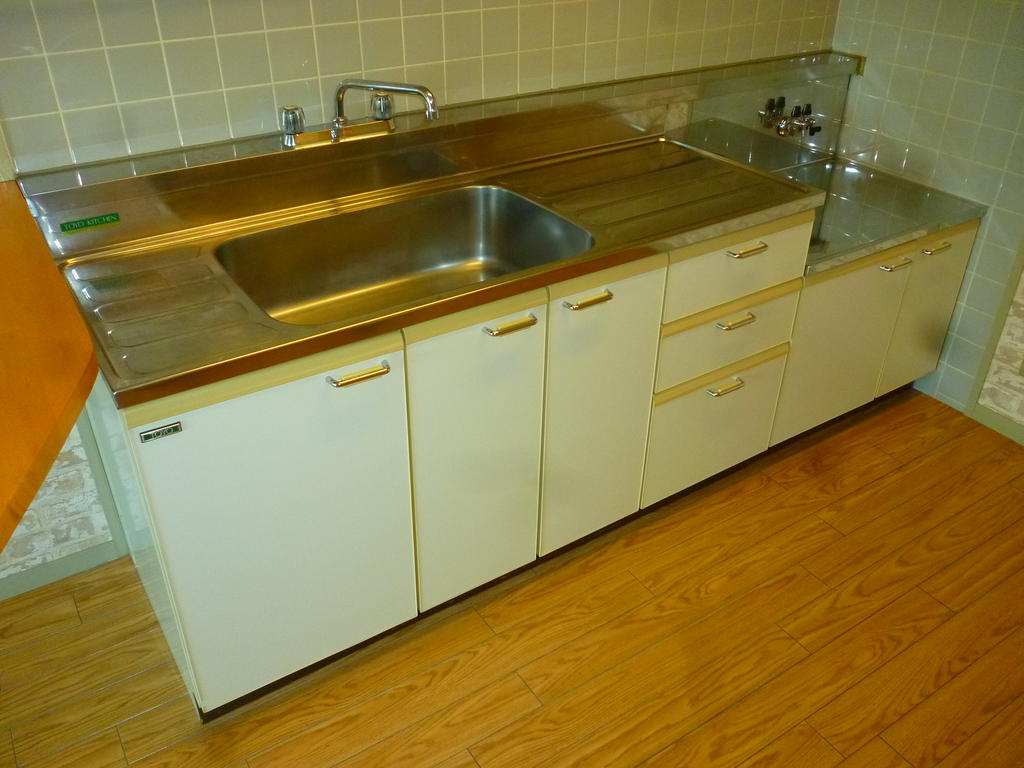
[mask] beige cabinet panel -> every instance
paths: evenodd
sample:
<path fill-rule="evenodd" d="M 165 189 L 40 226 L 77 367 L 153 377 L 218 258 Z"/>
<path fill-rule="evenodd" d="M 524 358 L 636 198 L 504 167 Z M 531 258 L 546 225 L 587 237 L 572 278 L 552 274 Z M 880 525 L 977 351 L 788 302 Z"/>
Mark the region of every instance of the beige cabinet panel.
<path fill-rule="evenodd" d="M 706 311 L 664 327 L 660 347 L 656 386 L 656 391 L 661 391 L 764 350 L 789 341 L 799 297 L 800 281 L 796 280 L 736 302 Z"/>
<path fill-rule="evenodd" d="M 920 240 L 917 249 L 909 255 L 913 262 L 897 322 L 885 361 L 876 396 L 884 394 L 926 375 L 935 369 L 940 355 L 974 241 L 977 227 L 971 226 Z"/>
<path fill-rule="evenodd" d="M 742 361 L 729 372 L 712 374 L 696 381 L 692 388 L 682 384 L 677 397 L 673 389 L 656 397 L 652 416 L 641 506 L 650 505 L 767 449 L 774 411 L 785 364 L 785 354 L 780 354 L 762 362 Z"/>
<path fill-rule="evenodd" d="M 875 259 L 852 271 L 837 271 L 835 277 L 825 272 L 823 278 L 808 281 L 802 293 L 792 336 L 792 346 L 781 391 L 771 442 L 776 444 L 866 403 L 874 397 L 905 287 L 913 265 L 901 268 L 904 258 L 897 254 L 880 261 Z"/>
<path fill-rule="evenodd" d="M 539 501 L 540 463 L 545 352 L 546 306 L 542 304 L 412 342 L 407 346 L 410 431 L 420 610 L 427 610 L 525 564 L 536 558 Z"/>
<path fill-rule="evenodd" d="M 211 710 L 416 616 L 416 604 L 403 354 L 397 351 L 183 413 L 178 417 L 131 428 L 129 436 L 148 503 L 157 547 L 196 683 L 199 706 Z M 364 379 L 338 388 L 327 382 L 328 375 L 344 382 L 355 375 Z M 141 442 L 148 431 L 164 428 L 164 436 Z"/>
<path fill-rule="evenodd" d="M 549 304 L 549 332 L 539 553 L 544 555 L 638 510 L 666 271 L 663 267 L 556 299 Z M 552 296 L 559 296 L 557 286 L 553 286 Z"/>
<path fill-rule="evenodd" d="M 772 231 L 773 224 L 751 231 L 736 233 L 735 240 L 717 244 L 727 238 L 719 238 L 707 245 L 699 244 L 672 253 L 667 281 L 663 321 L 670 322 L 800 277 L 805 267 L 814 215 L 808 215 L 803 222 Z M 700 250 L 696 255 L 691 255 L 692 250 Z"/>

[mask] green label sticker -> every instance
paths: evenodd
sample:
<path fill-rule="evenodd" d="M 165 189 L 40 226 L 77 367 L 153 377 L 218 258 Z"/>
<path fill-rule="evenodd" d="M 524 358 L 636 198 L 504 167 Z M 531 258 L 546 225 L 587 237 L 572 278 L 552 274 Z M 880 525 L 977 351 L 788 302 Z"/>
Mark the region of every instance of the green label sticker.
<path fill-rule="evenodd" d="M 65 234 L 74 233 L 119 223 L 120 217 L 118 213 L 110 213 L 101 215 L 72 221 L 64 222 L 60 224 L 60 231 Z"/>

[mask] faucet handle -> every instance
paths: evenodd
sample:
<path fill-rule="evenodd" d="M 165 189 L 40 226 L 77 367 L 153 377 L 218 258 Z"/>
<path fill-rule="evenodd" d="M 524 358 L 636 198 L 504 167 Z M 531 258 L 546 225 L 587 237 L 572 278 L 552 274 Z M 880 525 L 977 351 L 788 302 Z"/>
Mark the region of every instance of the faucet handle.
<path fill-rule="evenodd" d="M 305 128 L 305 124 L 304 112 L 301 106 L 294 105 L 281 106 L 281 127 L 284 135 L 295 135 L 303 132 Z"/>
<path fill-rule="evenodd" d="M 392 118 L 393 114 L 393 102 L 390 94 L 379 92 L 374 92 L 371 98 L 371 114 L 374 119 L 379 120 L 388 120 Z"/>

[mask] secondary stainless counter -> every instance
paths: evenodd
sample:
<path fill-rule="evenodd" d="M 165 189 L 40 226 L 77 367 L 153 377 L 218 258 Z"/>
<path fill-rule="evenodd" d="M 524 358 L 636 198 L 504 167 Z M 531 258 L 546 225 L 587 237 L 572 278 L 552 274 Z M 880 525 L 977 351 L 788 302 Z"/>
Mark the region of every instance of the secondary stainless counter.
<path fill-rule="evenodd" d="M 97 342 L 102 370 L 120 405 L 135 404 L 418 323 L 422 321 L 816 207 L 824 201 L 822 192 L 649 135 L 594 149 L 503 168 L 430 177 L 430 169 L 413 174 L 429 176 L 392 187 L 288 207 L 288 188 L 279 189 L 279 210 L 223 221 L 210 211 L 204 213 L 214 221 L 180 232 L 160 232 L 121 243 L 97 244 L 88 254 L 66 258 L 62 265 Z M 386 310 L 314 326 L 285 324 L 269 317 L 232 281 L 213 254 L 217 245 L 237 236 L 471 185 L 503 187 L 536 202 L 587 230 L 594 237 L 594 247 L 580 255 L 518 271 Z M 179 208 L 189 200 L 188 189 L 147 197 L 146 206 L 156 212 L 172 200 Z M 226 191 L 207 184 L 191 196 L 215 205 L 221 196 L 226 210 L 236 209 Z"/>
<path fill-rule="evenodd" d="M 763 169 L 828 192 L 825 204 L 817 213 L 806 273 L 815 274 L 983 216 L 987 209 L 981 204 L 921 185 L 842 157 L 836 157 L 796 142 L 722 120 L 710 119 L 691 125 L 680 138 L 689 145 Z"/>

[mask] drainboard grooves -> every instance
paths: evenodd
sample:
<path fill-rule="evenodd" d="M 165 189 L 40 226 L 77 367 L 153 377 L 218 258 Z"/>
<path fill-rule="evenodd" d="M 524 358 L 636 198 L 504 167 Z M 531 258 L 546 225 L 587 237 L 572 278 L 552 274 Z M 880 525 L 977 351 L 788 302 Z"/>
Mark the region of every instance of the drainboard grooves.
<path fill-rule="evenodd" d="M 612 182 L 635 183 L 649 173 L 685 164 L 697 163 L 703 167 L 710 163 L 707 159 L 690 150 L 672 144 L 658 143 L 623 150 L 596 157 L 591 157 L 568 161 L 560 165 L 559 174 L 552 174 L 549 167 L 516 174 L 514 178 L 517 187 L 528 188 L 531 197 L 556 198 Z"/>
<path fill-rule="evenodd" d="M 712 225 L 759 211 L 772 204 L 770 181 L 763 184 L 754 184 L 738 190 L 728 191 L 696 201 L 683 203 L 675 201 L 671 205 L 642 214 L 621 218 L 603 225 L 608 235 L 624 241 L 639 242 L 643 241 L 650 242 L 659 238 Z M 784 197 L 777 202 L 786 202 Z"/>
<path fill-rule="evenodd" d="M 660 197 L 668 197 L 679 202 L 686 202 L 719 193 L 723 187 L 736 188 L 742 183 L 742 176 L 734 169 L 716 164 L 711 168 L 695 168 L 691 165 L 677 166 L 646 174 L 640 178 L 615 183 L 611 183 L 573 194 L 570 202 L 556 201 L 566 210 L 585 216 L 594 212 L 589 218 L 600 221 L 605 219 L 594 209 L 609 208 L 610 213 L 623 214 L 621 206 L 635 201 L 639 206 L 646 200 L 656 200 Z M 631 215 L 626 212 L 621 218 Z"/>

